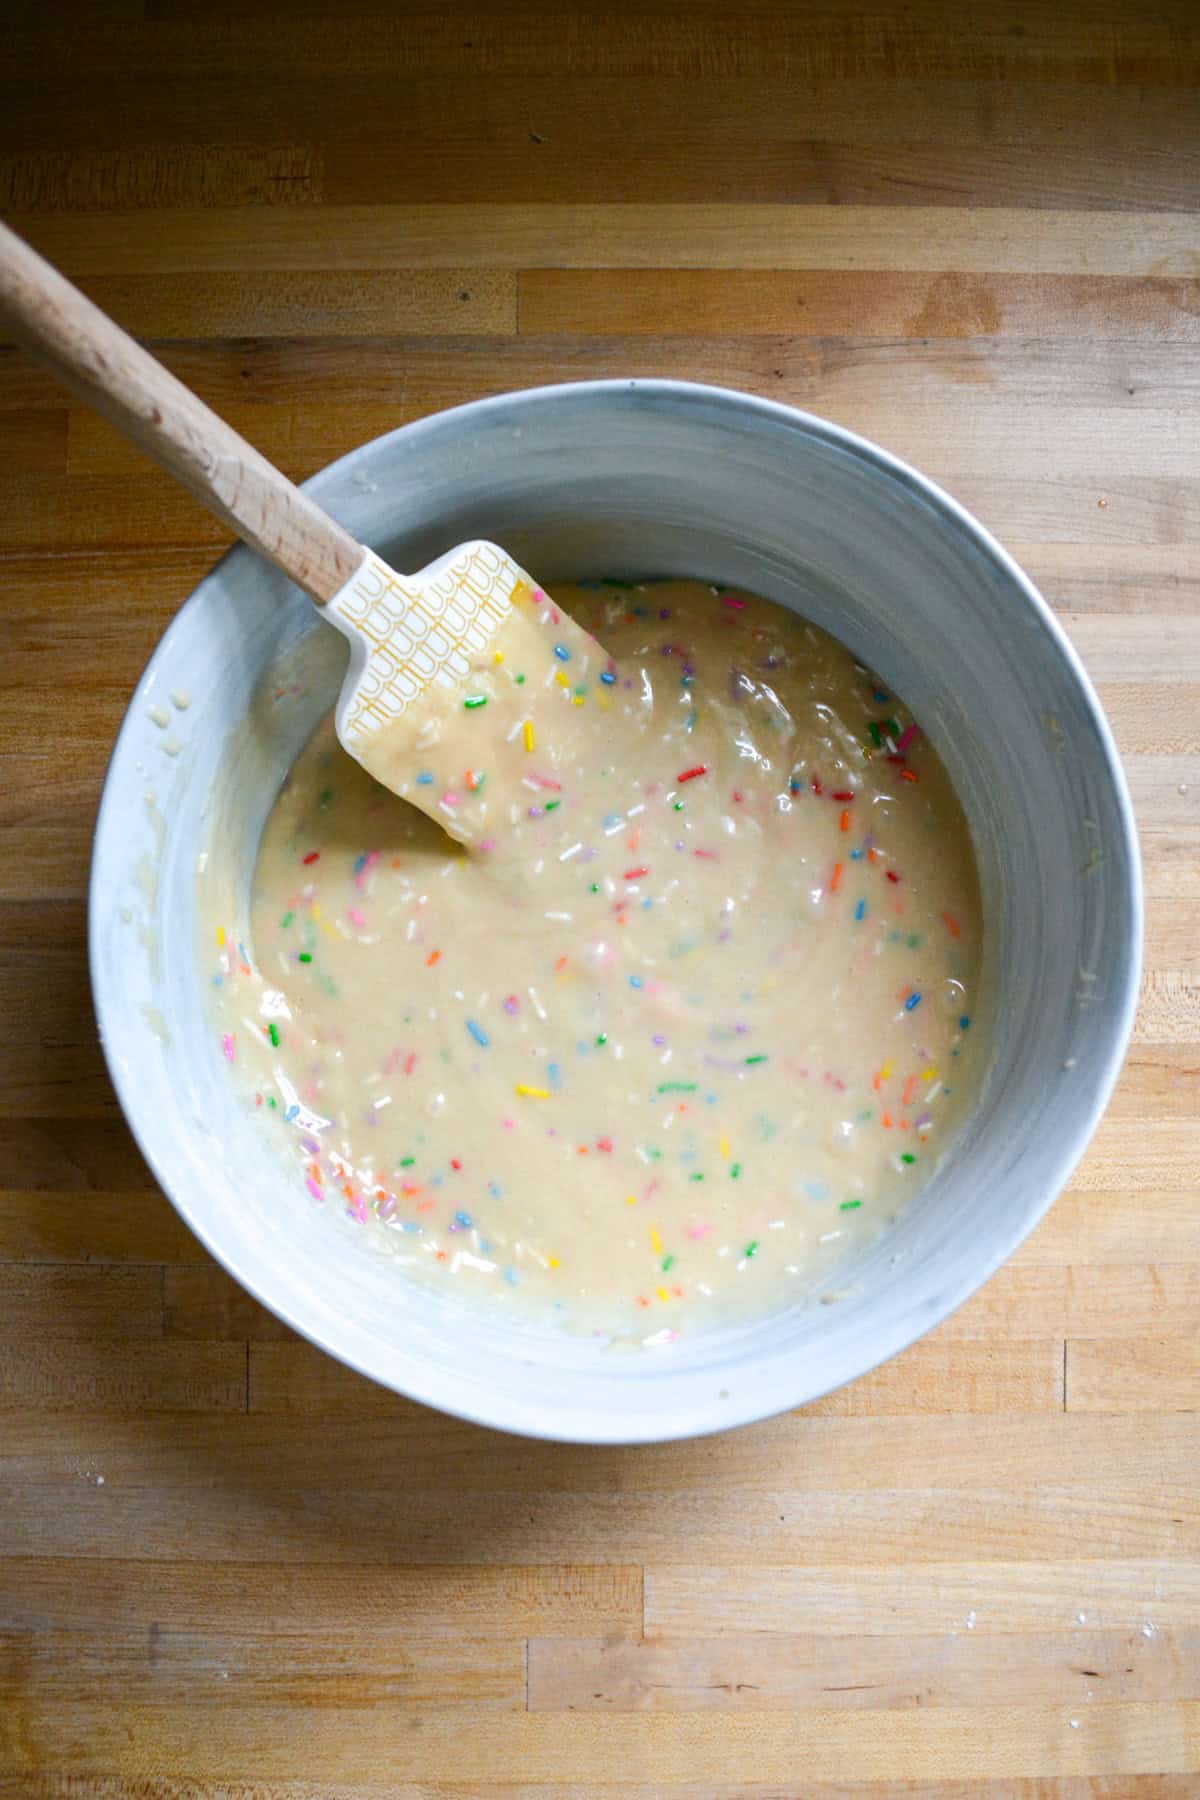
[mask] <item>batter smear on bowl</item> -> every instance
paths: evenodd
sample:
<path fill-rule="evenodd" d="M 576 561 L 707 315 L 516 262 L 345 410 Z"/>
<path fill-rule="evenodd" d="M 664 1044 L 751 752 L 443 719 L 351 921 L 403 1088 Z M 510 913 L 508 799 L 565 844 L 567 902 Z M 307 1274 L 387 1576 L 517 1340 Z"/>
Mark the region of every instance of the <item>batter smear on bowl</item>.
<path fill-rule="evenodd" d="M 769 601 L 692 581 L 612 581 L 531 592 L 463 691 L 434 693 L 385 747 L 387 780 L 424 810 L 383 789 L 340 749 L 328 718 L 302 752 L 269 817 L 255 873 L 250 949 L 214 925 L 221 1046 L 251 1102 L 276 1120 L 302 1196 L 351 1216 L 370 1243 L 420 1279 L 584 1329 L 652 1344 L 823 1292 L 833 1269 L 882 1230 L 929 1175 L 978 1090 L 981 914 L 969 830 L 942 763 L 901 702 L 829 635 Z"/>

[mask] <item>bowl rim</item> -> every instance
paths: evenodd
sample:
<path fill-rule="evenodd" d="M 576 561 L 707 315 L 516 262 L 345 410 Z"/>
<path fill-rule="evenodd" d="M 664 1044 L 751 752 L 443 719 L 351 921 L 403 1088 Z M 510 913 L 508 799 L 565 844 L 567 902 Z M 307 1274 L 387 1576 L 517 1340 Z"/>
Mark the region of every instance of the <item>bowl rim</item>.
<path fill-rule="evenodd" d="M 292 1296 L 272 1294 L 269 1281 L 247 1275 L 173 1187 L 142 1130 L 135 1076 L 126 1072 L 104 1028 L 108 994 L 100 942 L 102 919 L 99 892 L 111 842 L 124 841 L 123 826 L 116 809 L 116 773 L 135 725 L 135 702 L 148 673 L 165 651 L 185 612 L 229 559 L 256 555 L 245 543 L 234 543 L 218 557 L 185 598 L 155 645 L 135 685 L 109 755 L 93 832 L 89 875 L 87 940 L 91 993 L 101 1048 L 122 1116 L 162 1192 L 215 1261 L 247 1292 L 293 1331 L 356 1372 L 402 1396 L 475 1425 L 546 1441 L 616 1446 L 687 1440 L 761 1421 L 809 1404 L 878 1367 L 933 1330 L 983 1287 L 1049 1211 L 1084 1154 L 1112 1097 L 1129 1045 L 1140 994 L 1144 939 L 1144 901 L 1141 856 L 1132 802 L 1113 733 L 1079 654 L 1039 589 L 1003 545 L 959 500 L 903 459 L 863 436 L 816 414 L 739 389 L 667 378 L 615 377 L 552 383 L 490 395 L 414 419 L 355 447 L 298 484 L 317 498 L 366 453 L 378 453 L 393 440 L 452 429 L 456 421 L 565 402 L 636 395 L 652 403 L 730 407 L 808 436 L 865 462 L 942 514 L 1000 571 L 1050 639 L 1087 707 L 1116 804 L 1127 860 L 1127 893 L 1131 942 L 1124 989 L 1114 994 L 1107 1044 L 1098 1064 L 1092 1102 L 1078 1130 L 1062 1143 L 1041 1192 L 1013 1214 L 998 1243 L 969 1275 L 940 1290 L 920 1325 L 898 1321 L 857 1372 L 797 1397 L 772 1386 L 765 1402 L 754 1384 L 745 1384 L 738 1400 L 715 1398 L 680 1421 L 667 1413 L 606 1417 L 545 1396 L 535 1411 L 500 1395 L 493 1406 L 457 1392 L 452 1377 L 425 1363 L 430 1379 L 397 1382 L 312 1322 L 293 1315 Z"/>

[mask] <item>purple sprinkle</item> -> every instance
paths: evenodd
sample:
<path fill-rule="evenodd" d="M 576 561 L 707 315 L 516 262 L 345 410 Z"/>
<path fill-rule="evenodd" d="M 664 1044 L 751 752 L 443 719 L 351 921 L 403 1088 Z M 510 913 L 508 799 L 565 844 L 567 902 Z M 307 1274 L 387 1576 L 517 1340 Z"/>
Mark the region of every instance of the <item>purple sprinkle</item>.
<path fill-rule="evenodd" d="M 660 1033 L 655 1033 L 652 1038 L 652 1042 L 657 1046 L 664 1047 L 667 1041 L 664 1035 Z"/>

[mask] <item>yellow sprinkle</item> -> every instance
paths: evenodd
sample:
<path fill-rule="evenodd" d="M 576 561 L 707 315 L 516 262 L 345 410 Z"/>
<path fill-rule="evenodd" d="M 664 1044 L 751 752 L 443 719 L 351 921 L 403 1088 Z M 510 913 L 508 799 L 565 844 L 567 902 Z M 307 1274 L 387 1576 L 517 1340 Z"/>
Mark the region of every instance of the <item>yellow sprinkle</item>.
<path fill-rule="evenodd" d="M 637 1204 L 637 1196 L 632 1194 L 627 1195 L 626 1204 L 632 1206 Z"/>
<path fill-rule="evenodd" d="M 556 680 L 558 684 L 564 687 L 569 687 L 569 677 L 561 670 L 556 672 Z"/>
<path fill-rule="evenodd" d="M 328 921 L 321 921 L 323 931 L 331 938 L 336 938 L 339 934 L 338 930 Z M 343 930 L 340 935 L 349 935 Z"/>
<path fill-rule="evenodd" d="M 670 1299 L 666 1287 L 659 1285 L 656 1290 L 657 1296 L 661 1301 L 666 1302 Z"/>
<path fill-rule="evenodd" d="M 321 909 L 319 903 L 314 901 L 311 906 L 311 916 L 314 921 L 321 919 Z"/>
<path fill-rule="evenodd" d="M 522 1083 L 517 1083 L 515 1090 L 518 1096 L 542 1099 L 550 1098 L 550 1090 Z"/>
<path fill-rule="evenodd" d="M 722 1134 L 719 1140 L 720 1155 L 725 1159 L 729 1159 L 730 1151 L 729 1141 L 726 1135 Z"/>
<path fill-rule="evenodd" d="M 526 582 L 518 580 L 512 588 L 510 597 L 511 603 L 515 606 L 530 601 L 532 597 L 532 590 Z"/>
<path fill-rule="evenodd" d="M 497 649 L 494 653 L 494 662 L 498 665 L 503 663 L 504 659 L 504 653 Z"/>
<path fill-rule="evenodd" d="M 573 698 L 573 704 L 577 706 L 582 706 L 585 702 L 585 696 L 581 695 L 575 695 Z"/>
<path fill-rule="evenodd" d="M 922 1071 L 920 1079 L 926 1082 L 936 1079 L 937 1072 L 935 1067 L 931 1066 Z"/>
<path fill-rule="evenodd" d="M 524 725 L 523 732 L 524 749 L 528 752 L 532 752 L 534 748 L 534 727 L 531 720 L 527 720 Z"/>
<path fill-rule="evenodd" d="M 561 1266 L 560 1259 L 554 1256 L 550 1256 L 548 1259 L 548 1264 L 551 1269 L 557 1269 Z"/>
<path fill-rule="evenodd" d="M 219 947 L 223 947 L 226 940 L 226 936 L 224 928 L 219 926 L 216 931 L 216 940 Z"/>
<path fill-rule="evenodd" d="M 650 1233 L 650 1238 L 652 1249 L 656 1255 L 661 1255 L 663 1251 L 663 1243 L 659 1231 L 655 1228 L 651 1228 Z"/>
<path fill-rule="evenodd" d="M 893 1072 L 894 1064 L 890 1059 L 883 1067 L 880 1072 L 882 1081 L 889 1080 Z"/>

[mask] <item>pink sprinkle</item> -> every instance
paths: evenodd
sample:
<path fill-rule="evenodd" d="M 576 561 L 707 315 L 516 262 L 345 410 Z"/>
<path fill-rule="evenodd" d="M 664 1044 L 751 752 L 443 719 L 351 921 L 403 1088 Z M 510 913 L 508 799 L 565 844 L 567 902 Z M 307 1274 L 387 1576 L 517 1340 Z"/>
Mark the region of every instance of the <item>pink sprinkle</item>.
<path fill-rule="evenodd" d="M 902 754 L 917 734 L 918 728 L 915 723 L 910 723 L 897 741 L 897 750 Z"/>
<path fill-rule="evenodd" d="M 502 1120 L 503 1127 L 507 1130 L 511 1130 L 515 1129 L 515 1121 L 510 1117 L 504 1117 Z"/>
<path fill-rule="evenodd" d="M 382 1072 L 385 1074 L 391 1074 L 400 1063 L 402 1054 L 400 1049 L 396 1046 L 388 1055 L 384 1062 Z"/>
<path fill-rule="evenodd" d="M 459 804 L 459 797 L 455 792 L 447 791 L 442 797 L 443 804 L 454 806 Z"/>
<path fill-rule="evenodd" d="M 405 1060 L 404 1067 L 404 1075 L 411 1076 L 416 1065 L 417 1057 L 417 1052 L 410 1052 Z"/>
<path fill-rule="evenodd" d="M 323 1191 L 314 1179 L 310 1177 L 306 1180 L 306 1187 L 315 1201 L 324 1202 L 324 1196 Z"/>
<path fill-rule="evenodd" d="M 699 1239 L 703 1237 L 712 1230 L 711 1224 L 706 1222 L 695 1227 L 689 1228 L 688 1236 L 694 1239 Z"/>
<path fill-rule="evenodd" d="M 598 1150 L 611 1153 L 613 1149 L 613 1144 L 610 1137 L 606 1136 L 600 1138 L 596 1141 Z"/>
<path fill-rule="evenodd" d="M 362 866 L 355 877 L 355 883 L 360 890 L 364 888 L 370 872 L 379 858 L 379 850 L 372 850 L 367 854 Z"/>
<path fill-rule="evenodd" d="M 710 860 L 718 860 L 717 853 L 709 849 L 698 848 L 694 850 L 694 855 L 698 858 Z"/>
<path fill-rule="evenodd" d="M 481 851 L 490 852 L 495 848 L 496 840 L 490 838 L 481 841 L 479 847 Z"/>
<path fill-rule="evenodd" d="M 726 595 L 722 597 L 722 604 L 726 607 L 732 610 L 739 611 L 745 610 L 748 604 L 746 600 L 730 595 Z"/>
<path fill-rule="evenodd" d="M 541 788 L 559 792 L 561 791 L 561 783 L 549 777 L 539 775 L 534 777 L 537 784 Z"/>
<path fill-rule="evenodd" d="M 349 907 L 347 915 L 351 923 L 360 929 L 365 929 L 366 923 L 365 918 L 357 907 Z"/>
<path fill-rule="evenodd" d="M 367 1217 L 365 1203 L 361 1194 L 355 1194 L 350 1196 L 347 1210 L 362 1223 L 366 1223 Z"/>
<path fill-rule="evenodd" d="M 235 1059 L 235 1047 L 233 1034 L 225 1033 L 222 1039 L 222 1047 L 226 1060 L 232 1063 Z"/>

